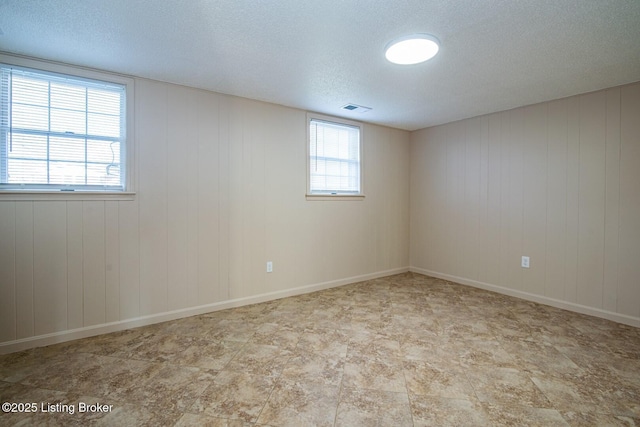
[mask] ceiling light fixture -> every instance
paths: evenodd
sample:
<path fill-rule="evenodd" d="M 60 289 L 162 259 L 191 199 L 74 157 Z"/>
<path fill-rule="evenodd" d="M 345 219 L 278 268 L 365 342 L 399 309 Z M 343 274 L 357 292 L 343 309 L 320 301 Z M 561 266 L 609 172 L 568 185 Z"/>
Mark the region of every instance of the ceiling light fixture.
<path fill-rule="evenodd" d="M 428 34 L 415 34 L 407 36 L 401 37 L 390 42 L 386 47 L 385 57 L 391 62 L 396 64 L 405 65 L 417 64 L 428 60 L 432 58 L 438 53 L 439 47 L 439 42 L 437 38 Z"/>

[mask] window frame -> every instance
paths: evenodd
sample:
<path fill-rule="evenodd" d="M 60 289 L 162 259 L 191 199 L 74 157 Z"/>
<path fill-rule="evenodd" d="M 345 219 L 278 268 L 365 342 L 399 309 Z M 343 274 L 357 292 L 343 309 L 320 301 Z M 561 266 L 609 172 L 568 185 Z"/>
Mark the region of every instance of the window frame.
<path fill-rule="evenodd" d="M 364 189 L 364 125 L 360 122 L 314 113 L 307 113 L 306 116 L 306 177 L 307 184 L 306 191 L 306 200 L 352 200 L 356 201 L 363 200 L 365 196 Z M 311 122 L 315 120 L 338 125 L 343 125 L 358 128 L 359 132 L 359 173 L 360 187 L 358 193 L 311 192 Z"/>
<path fill-rule="evenodd" d="M 0 53 L 0 64 L 8 66 L 13 66 L 32 70 L 36 72 L 50 73 L 64 75 L 74 78 L 115 84 L 124 86 L 125 90 L 124 139 L 124 191 L 110 190 L 90 190 L 74 189 L 74 191 L 62 191 L 58 188 L 46 189 L 8 188 L 0 188 L 0 200 L 133 200 L 135 196 L 135 155 L 134 126 L 135 90 L 134 79 L 126 76 L 36 59 Z"/>

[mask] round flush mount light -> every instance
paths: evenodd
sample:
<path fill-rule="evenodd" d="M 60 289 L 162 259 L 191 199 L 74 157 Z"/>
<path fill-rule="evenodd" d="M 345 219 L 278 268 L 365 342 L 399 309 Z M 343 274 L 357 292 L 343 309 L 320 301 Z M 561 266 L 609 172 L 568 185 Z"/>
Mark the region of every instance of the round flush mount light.
<path fill-rule="evenodd" d="M 424 62 L 432 58 L 438 53 L 439 47 L 439 41 L 434 36 L 427 34 L 413 34 L 415 35 L 405 36 L 394 40 L 387 45 L 385 55 L 388 60 L 393 63 L 403 65 L 409 65 Z"/>

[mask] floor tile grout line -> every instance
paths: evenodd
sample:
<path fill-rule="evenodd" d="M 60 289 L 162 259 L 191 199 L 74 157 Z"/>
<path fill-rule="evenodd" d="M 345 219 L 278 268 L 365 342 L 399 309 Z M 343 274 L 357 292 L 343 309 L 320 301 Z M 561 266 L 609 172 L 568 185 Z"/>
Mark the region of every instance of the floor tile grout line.
<path fill-rule="evenodd" d="M 338 419 L 338 415 L 341 401 L 342 401 L 342 397 L 344 385 L 345 372 L 347 355 L 348 355 L 350 339 L 347 343 L 347 348 L 345 351 L 344 361 L 341 379 L 336 402 L 336 406 L 333 426 L 336 427 Z"/>
<path fill-rule="evenodd" d="M 401 360 L 402 364 L 401 367 L 405 383 L 405 387 L 407 396 L 407 399 L 409 403 L 409 409 L 411 418 L 412 426 L 415 426 L 414 414 L 411 396 L 411 394 L 409 390 L 409 385 L 406 376 L 406 372 L 404 366 L 404 359 Z"/>
<path fill-rule="evenodd" d="M 616 357 L 619 363 L 625 363 L 626 356 L 633 347 L 625 347 L 623 340 L 625 336 L 632 337 L 639 337 L 638 332 L 634 330 L 626 331 L 601 321 L 594 321 L 590 318 L 584 318 L 577 316 L 572 317 L 571 313 L 564 315 L 569 318 L 568 324 L 577 327 L 585 338 L 589 336 L 593 339 L 605 335 L 609 330 L 615 333 L 612 337 L 612 341 L 605 341 L 600 347 L 592 349 L 595 355 L 590 357 L 598 357 L 600 361 L 612 357 Z M 546 342 L 533 337 L 527 338 L 517 334 L 512 334 L 512 331 L 516 331 L 518 324 L 526 325 L 529 319 L 541 314 L 540 311 L 546 309 L 537 305 L 525 304 L 518 303 L 518 300 L 512 300 L 518 305 L 513 308 L 507 308 L 502 311 L 510 313 L 509 317 L 515 324 L 515 329 L 513 324 L 505 324 L 509 330 L 508 335 L 498 334 L 499 328 L 491 328 L 490 332 L 495 339 L 488 341 L 497 342 L 500 348 L 514 358 L 514 348 L 504 346 L 508 343 L 502 340 L 507 337 L 514 339 L 514 343 L 533 343 L 538 342 L 542 344 Z M 487 298 L 485 294 L 480 294 L 475 292 L 467 293 L 463 293 L 461 287 L 445 295 L 440 302 L 441 308 L 446 307 L 446 304 L 457 299 L 466 304 L 477 303 L 468 314 L 473 314 L 475 319 L 477 315 L 481 315 L 483 309 L 489 308 L 487 319 L 496 322 L 500 321 L 501 317 L 496 309 L 490 305 L 492 298 Z M 385 291 L 384 286 L 377 282 L 375 285 L 379 296 L 377 299 L 381 304 L 367 304 L 365 299 L 356 299 L 355 306 L 359 307 L 362 313 L 369 314 L 376 313 L 380 307 L 388 311 L 395 301 L 401 304 L 407 301 L 408 292 L 402 292 L 399 294 L 387 294 L 386 299 L 380 297 Z M 345 351 L 345 357 L 352 350 L 349 345 L 353 345 L 352 339 L 357 334 L 361 334 L 366 332 L 379 334 L 382 338 L 396 340 L 400 346 L 400 342 L 397 333 L 389 330 L 390 324 L 381 323 L 378 329 L 367 327 L 366 316 L 365 321 L 361 323 L 361 327 L 354 329 L 339 329 L 349 337 L 350 337 Z M 138 355 L 133 358 L 129 356 L 136 352 L 122 350 L 129 355 L 115 354 L 101 354 L 97 351 L 88 351 L 85 346 L 85 351 L 78 351 L 74 354 L 89 354 L 95 357 L 120 360 L 128 360 L 153 364 L 163 364 L 170 367 L 181 368 L 185 367 L 175 360 L 171 358 L 166 361 L 149 359 L 150 356 L 144 359 Z M 585 362 L 580 358 L 574 363 L 572 347 L 558 347 L 557 341 L 553 345 L 547 343 L 550 348 L 554 348 L 557 352 L 559 357 L 570 361 L 584 371 L 585 375 L 592 371 L 590 367 L 584 365 Z M 67 345 L 59 348 L 57 354 L 54 347 L 50 350 L 40 352 L 32 351 L 32 355 L 36 358 L 46 354 L 49 358 L 52 354 L 59 358 L 67 352 L 73 352 L 73 346 Z M 338 418 L 338 409 L 345 386 L 345 377 L 343 369 L 339 384 L 336 411 L 334 418 L 334 426 Z M 559 408 L 552 399 L 553 396 L 543 390 L 534 382 L 532 387 L 540 392 L 540 397 L 544 396 L 556 412 L 561 412 Z M 612 368 L 603 372 L 596 372 L 599 379 L 602 375 L 606 375 L 614 379 L 625 374 L 624 366 L 619 372 L 617 366 L 615 370 Z M 629 407 L 629 396 L 621 396 L 617 398 L 621 407 L 626 411 L 633 412 Z M 517 371 L 522 372 L 532 383 L 534 373 L 528 368 L 522 369 L 514 365 Z M 273 386 L 282 381 L 282 373 L 293 356 L 289 355 L 285 364 L 279 372 Z M 238 348 L 230 360 L 232 360 L 245 349 L 249 342 L 254 338 L 250 338 L 245 341 Z M 475 396 L 479 403 L 478 390 L 469 382 L 468 367 L 463 371 L 467 381 L 470 385 Z M 608 416 L 612 416 L 619 413 L 607 408 L 600 407 L 597 412 Z M 407 381 L 407 373 L 402 366 L 406 392 L 411 406 L 411 399 Z M 562 312 L 553 311 L 556 321 L 561 319 Z M 584 347 L 581 341 L 574 341 L 576 350 Z M 638 387 L 632 378 L 629 382 L 630 387 Z M 358 289 L 358 295 L 363 295 L 364 286 Z M 268 402 L 275 388 L 272 388 L 266 402 Z M 259 317 L 255 317 L 256 326 L 265 321 L 258 322 Z M 313 304 L 312 299 L 301 304 Z M 330 298 L 324 298 L 323 303 L 330 302 Z M 439 313 L 430 313 L 429 316 L 439 316 Z M 71 393 L 60 389 L 59 393 Z M 602 362 L 597 362 L 595 369 L 600 369 L 598 364 Z M 482 412 L 485 412 L 485 406 L 481 405 Z M 262 406 L 260 413 L 263 412 L 266 406 Z M 26 366 L 28 367 L 32 362 L 27 361 Z M 256 335 L 256 330 L 253 331 L 252 337 Z M 486 341 L 487 339 L 481 337 L 481 341 Z M 197 366 L 193 366 L 193 368 L 202 369 Z M 357 304 L 358 301 L 363 302 L 363 304 Z M 225 367 L 230 362 L 226 361 Z M 456 298 L 450 298 L 453 294 Z M 462 335 L 455 339 L 461 339 Z M 297 342 L 300 343 L 300 335 Z M 469 337 L 466 339 L 472 339 L 475 337 Z M 33 386 L 27 386 L 33 390 Z M 435 339 L 430 336 L 429 340 Z M 413 411 L 411 414 L 413 422 Z M 422 285 L 426 288 L 429 285 Z M 279 343 L 275 347 L 280 347 Z M 535 362 L 530 366 L 535 366 Z M 442 329 L 441 333 L 445 333 Z M 622 413 L 622 409 L 618 412 Z M 407 318 L 410 319 L 412 315 Z M 28 370 L 32 368 L 25 368 Z"/>

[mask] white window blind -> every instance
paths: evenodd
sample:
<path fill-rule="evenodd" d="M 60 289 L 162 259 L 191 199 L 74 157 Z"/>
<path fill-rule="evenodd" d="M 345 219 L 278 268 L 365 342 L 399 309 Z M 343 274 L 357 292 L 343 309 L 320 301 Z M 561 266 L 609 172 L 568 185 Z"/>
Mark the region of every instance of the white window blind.
<path fill-rule="evenodd" d="M 360 128 L 357 126 L 315 119 L 311 118 L 309 122 L 309 177 L 310 193 L 315 194 L 357 194 L 361 193 L 360 152 Z"/>
<path fill-rule="evenodd" d="M 104 82 L 5 65 L 0 65 L 0 190 L 107 191 L 125 191 L 125 85 Z"/>

